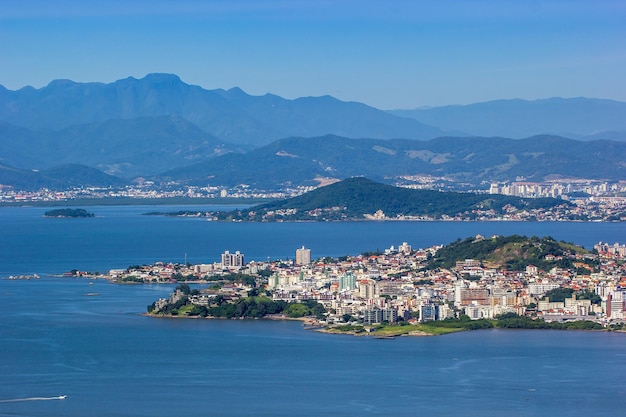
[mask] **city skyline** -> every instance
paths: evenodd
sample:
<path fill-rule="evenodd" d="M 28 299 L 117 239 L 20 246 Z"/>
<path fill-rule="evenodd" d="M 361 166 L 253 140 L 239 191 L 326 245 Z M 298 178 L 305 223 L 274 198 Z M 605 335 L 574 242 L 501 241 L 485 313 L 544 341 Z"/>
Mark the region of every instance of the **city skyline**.
<path fill-rule="evenodd" d="M 39 89 L 55 79 L 70 79 L 80 82 L 110 82 L 130 76 L 140 78 L 152 72 L 177 73 L 184 81 L 210 89 L 239 87 L 253 96 L 271 93 L 288 98 L 329 95 L 348 101 L 358 101 L 383 109 L 462 104 L 509 98 L 533 99 L 584 96 L 626 101 L 621 74 L 626 71 L 626 25 L 626 7 L 622 2 L 607 0 L 592 3 L 583 1 L 523 2 L 488 0 L 470 3 L 450 0 L 439 2 L 402 2 L 346 1 L 339 4 L 324 1 L 268 2 L 235 1 L 177 2 L 135 0 L 122 2 L 68 1 L 58 4 L 39 1 L 5 3 L 0 11 L 0 54 L 4 57 L 0 84 L 11 90 L 30 85 Z"/>

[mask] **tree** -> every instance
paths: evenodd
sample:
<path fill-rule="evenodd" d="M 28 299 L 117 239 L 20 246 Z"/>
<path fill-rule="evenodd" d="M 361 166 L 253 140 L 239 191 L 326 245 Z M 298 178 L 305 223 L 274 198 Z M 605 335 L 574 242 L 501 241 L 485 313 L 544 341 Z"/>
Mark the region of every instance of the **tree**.
<path fill-rule="evenodd" d="M 187 284 L 185 283 L 181 283 L 183 284 L 179 284 L 175 289 L 175 291 L 178 290 L 180 290 L 183 294 L 188 295 L 190 294 L 191 290 L 190 286 Z"/>
<path fill-rule="evenodd" d="M 291 303 L 287 309 L 286 310 L 287 315 L 292 318 L 297 318 L 306 316 L 310 314 L 310 309 L 306 306 L 304 304 L 298 303 Z"/>
<path fill-rule="evenodd" d="M 564 302 L 565 298 L 570 298 L 574 292 L 574 290 L 570 288 L 563 288 L 559 287 L 551 290 L 546 293 L 544 297 L 548 297 L 551 302 Z"/>

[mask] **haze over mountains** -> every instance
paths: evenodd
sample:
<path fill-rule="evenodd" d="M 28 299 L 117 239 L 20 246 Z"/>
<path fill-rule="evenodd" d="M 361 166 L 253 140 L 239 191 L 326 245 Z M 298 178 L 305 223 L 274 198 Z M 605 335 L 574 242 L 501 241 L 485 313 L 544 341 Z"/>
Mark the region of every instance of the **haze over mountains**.
<path fill-rule="evenodd" d="M 131 77 L 108 84 L 96 83 L 77 83 L 67 80 L 57 80 L 40 89 L 26 87 L 13 92 L 0 87 L 0 120 L 14 125 L 35 129 L 47 129 L 60 130 L 71 126 L 102 122 L 118 119 L 129 119 L 169 115 L 176 116 L 196 125 L 206 132 L 227 142 L 252 146 L 259 146 L 288 136 L 317 136 L 329 133 L 351 137 L 426 139 L 441 135 L 442 131 L 436 128 L 424 125 L 412 119 L 395 116 L 360 103 L 343 102 L 329 96 L 299 98 L 291 101 L 274 95 L 252 96 L 237 88 L 226 90 L 208 90 L 182 82 L 176 75 L 164 74 L 151 74 L 139 80 Z"/>
<path fill-rule="evenodd" d="M 141 79 L 128 78 L 108 84 L 57 80 L 38 90 L 28 86 L 14 92 L 0 86 L 0 184 L 28 188 L 76 185 L 78 177 L 84 185 L 116 185 L 140 176 L 191 184 L 228 185 L 246 183 L 266 188 L 278 188 L 280 184 L 312 184 L 317 176 L 344 178 L 356 175 L 366 175 L 371 178 L 426 174 L 476 180 L 504 180 L 521 176 L 537 179 L 555 175 L 615 179 L 625 179 L 626 142 L 598 141 L 582 142 L 546 135 L 522 140 L 505 139 L 557 133 L 576 138 L 622 139 L 626 130 L 626 103 L 593 99 L 506 100 L 472 105 L 386 112 L 360 103 L 341 101 L 329 96 L 286 99 L 274 95 L 252 96 L 237 88 L 226 90 L 208 90 L 182 82 L 176 75 L 151 74 Z M 480 138 L 476 136 L 500 136 L 496 138 Z"/>
<path fill-rule="evenodd" d="M 426 109 L 396 110 L 389 112 L 399 116 L 410 117 L 445 130 L 454 131 L 477 136 L 498 136 L 518 139 L 541 134 L 559 135 L 575 139 L 603 139 L 626 140 L 626 103 L 611 100 L 582 98 L 553 98 L 530 101 L 517 99 L 511 100 L 498 100 L 462 106 L 446 106 Z"/>

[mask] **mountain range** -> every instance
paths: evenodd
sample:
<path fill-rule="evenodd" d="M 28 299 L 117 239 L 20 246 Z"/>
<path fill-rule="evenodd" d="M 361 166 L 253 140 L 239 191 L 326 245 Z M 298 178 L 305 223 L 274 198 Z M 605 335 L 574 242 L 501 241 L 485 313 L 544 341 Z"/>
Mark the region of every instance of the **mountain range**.
<path fill-rule="evenodd" d="M 452 179 L 476 184 L 482 181 L 506 181 L 521 177 L 536 181 L 561 177 L 609 179 L 616 180 L 626 177 L 626 142 L 604 141 L 580 141 L 554 136 L 540 136 L 519 140 L 500 138 L 470 138 L 444 137 L 426 141 L 394 139 L 390 140 L 354 139 L 328 135 L 323 137 L 283 139 L 243 154 L 231 153 L 209 161 L 166 172 L 159 176 L 161 180 L 185 182 L 196 185 L 234 185 L 243 183 L 265 188 L 277 185 L 316 185 L 321 178 L 345 178 L 363 176 L 380 181 L 393 177 L 419 175 L 447 176 Z"/>
<path fill-rule="evenodd" d="M 553 98 L 529 101 L 519 99 L 491 101 L 466 105 L 445 106 L 425 109 L 401 110 L 390 111 L 391 114 L 412 118 L 448 131 L 463 135 L 484 136 L 495 136 L 519 139 L 541 134 L 557 135 L 575 139 L 588 140 L 601 139 L 626 140 L 626 103 L 611 100 L 580 98 Z"/>
<path fill-rule="evenodd" d="M 26 87 L 13 91 L 0 86 L 0 184 L 32 188 L 40 186 L 62 187 L 77 183 L 71 178 L 83 178 L 83 185 L 102 186 L 125 183 L 136 177 L 148 177 L 157 181 L 173 180 L 190 184 L 231 185 L 245 183 L 265 188 L 276 188 L 282 185 L 315 184 L 318 177 L 346 178 L 357 174 L 379 179 L 396 176 L 425 174 L 480 181 L 506 180 L 521 176 L 532 179 L 560 176 L 615 179 L 624 179 L 624 142 L 597 139 L 624 139 L 626 130 L 626 103 L 594 99 L 505 100 L 464 106 L 449 106 L 427 109 L 384 111 L 359 103 L 341 101 L 329 96 L 286 99 L 275 95 L 251 96 L 238 88 L 209 90 L 184 83 L 177 75 L 152 73 L 141 79 L 128 78 L 109 83 L 82 83 L 57 79 L 41 89 Z M 554 133 L 580 139 L 595 139 L 585 142 L 557 137 Z"/>
<path fill-rule="evenodd" d="M 47 169 L 60 164 L 81 164 L 91 166 L 110 174 L 128 178 L 145 175 L 153 175 L 166 170 L 204 160 L 230 152 L 241 152 L 243 148 L 222 141 L 191 123 L 177 116 L 156 116 L 131 119 L 117 119 L 72 126 L 57 131 L 49 130 L 30 130 L 0 121 L 0 162 L 19 168 L 29 169 Z"/>
<path fill-rule="evenodd" d="M 227 142 L 252 147 L 266 144 L 274 140 L 291 136 L 317 136 L 331 133 L 351 137 L 427 139 L 441 135 L 443 131 L 408 118 L 399 117 L 360 103 L 341 101 L 329 96 L 317 97 L 306 97 L 290 100 L 274 95 L 250 96 L 238 88 L 227 90 L 208 90 L 182 82 L 178 76 L 169 74 L 150 74 L 140 80 L 131 77 L 108 84 L 98 83 L 78 83 L 68 80 L 56 80 L 39 90 L 28 86 L 14 92 L 0 86 L 0 120 L 10 124 L 35 130 L 42 129 L 61 130 L 71 126 L 100 123 L 111 120 L 166 116 L 176 116 L 194 124 L 207 133 Z"/>

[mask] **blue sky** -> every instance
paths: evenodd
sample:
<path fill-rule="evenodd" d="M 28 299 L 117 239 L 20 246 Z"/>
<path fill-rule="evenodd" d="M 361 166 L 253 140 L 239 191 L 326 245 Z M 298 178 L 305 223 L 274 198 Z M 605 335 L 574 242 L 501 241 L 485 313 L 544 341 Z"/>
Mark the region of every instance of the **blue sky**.
<path fill-rule="evenodd" d="M 140 78 L 151 72 L 176 73 L 183 81 L 209 89 L 239 87 L 257 96 L 269 92 L 286 97 L 332 95 L 342 100 L 358 101 L 384 109 L 471 103 L 503 98 L 594 97 L 626 101 L 626 2 L 622 0 L 556 0 L 552 1 L 514 0 L 359 0 L 279 0 L 187 0 L 175 1 L 153 0 L 2 0 L 0 7 L 0 83 L 11 90 L 27 86 L 42 87 L 54 79 L 63 78 L 83 82 L 110 82 L 130 76 Z"/>

